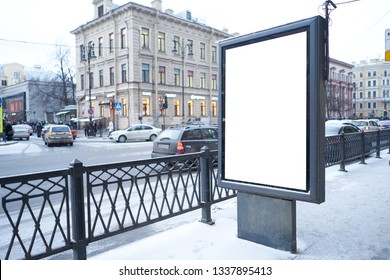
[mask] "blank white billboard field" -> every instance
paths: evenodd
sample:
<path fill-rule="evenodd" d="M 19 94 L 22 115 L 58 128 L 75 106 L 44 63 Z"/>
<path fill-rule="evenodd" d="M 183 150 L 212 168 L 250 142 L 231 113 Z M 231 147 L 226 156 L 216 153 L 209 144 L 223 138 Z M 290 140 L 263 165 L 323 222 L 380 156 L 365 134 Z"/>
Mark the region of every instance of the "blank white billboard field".
<path fill-rule="evenodd" d="M 308 94 L 308 68 L 307 31 L 246 45 L 226 50 L 225 81 L 225 179 L 250 183 L 305 191 L 309 188 L 307 180 L 307 142 Z"/>

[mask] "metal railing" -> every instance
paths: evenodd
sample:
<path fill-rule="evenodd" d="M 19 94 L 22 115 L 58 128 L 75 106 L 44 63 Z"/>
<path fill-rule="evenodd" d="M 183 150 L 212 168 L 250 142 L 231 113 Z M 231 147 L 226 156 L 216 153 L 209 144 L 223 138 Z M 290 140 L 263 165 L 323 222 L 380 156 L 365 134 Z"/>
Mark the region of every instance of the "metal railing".
<path fill-rule="evenodd" d="M 0 216 L 1 230 L 0 259 L 41 259 L 67 251 L 72 250 L 74 259 L 87 259 L 87 244 L 100 240 L 201 208 L 201 221 L 212 225 L 211 205 L 236 196 L 236 191 L 217 186 L 217 152 L 204 149 L 198 153 L 160 158 L 91 166 L 85 166 L 77 160 L 73 161 L 68 168 L 60 170 L 0 178 L 2 205 Z M 325 157 L 326 167 L 340 164 L 340 170 L 345 171 L 345 166 L 348 161 L 360 159 L 361 163 L 365 163 L 365 157 L 373 153 L 380 159 L 380 152 L 387 148 L 390 154 L 390 129 L 376 132 L 359 133 L 325 137 Z"/>
<path fill-rule="evenodd" d="M 40 259 L 73 249 L 73 259 L 87 259 L 87 244 L 195 210 L 201 209 L 201 221 L 212 225 L 211 205 L 236 196 L 236 191 L 219 188 L 216 183 L 217 175 L 217 152 L 204 149 L 198 153 L 161 158 L 90 166 L 85 166 L 77 160 L 73 161 L 68 169 L 54 171 L 37 174 L 27 174 L 0 179 L 2 198 L 2 210 L 1 217 L 2 237 L 0 245 L 1 259 Z"/>

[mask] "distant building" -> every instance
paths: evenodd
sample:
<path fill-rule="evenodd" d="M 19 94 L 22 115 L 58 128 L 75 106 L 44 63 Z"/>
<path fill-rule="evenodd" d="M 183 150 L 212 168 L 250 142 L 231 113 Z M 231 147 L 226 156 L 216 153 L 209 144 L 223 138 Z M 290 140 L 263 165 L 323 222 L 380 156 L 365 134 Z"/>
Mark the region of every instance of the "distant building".
<path fill-rule="evenodd" d="M 329 70 L 329 78 L 327 87 L 326 102 L 326 119 L 348 119 L 353 118 L 353 104 L 352 106 L 353 81 L 352 76 L 353 78 L 353 65 L 331 58 L 330 57 Z"/>
<path fill-rule="evenodd" d="M 121 6 L 114 5 L 111 0 L 94 0 L 94 19 L 80 26 L 71 32 L 74 36 L 78 48 L 76 61 L 77 83 L 76 95 L 78 112 L 78 117 L 87 119 L 90 115 L 114 121 L 117 128 L 124 128 L 135 123 L 143 122 L 158 126 L 179 124 L 190 119 L 196 119 L 211 123 L 217 123 L 218 93 L 218 41 L 231 37 L 228 33 L 205 25 L 203 20 L 195 19 L 189 10 L 176 15 L 169 9 L 162 11 L 162 0 L 152 0 L 152 8 L 130 2 Z M 168 104 L 164 110 L 165 99 Z"/>
<path fill-rule="evenodd" d="M 388 113 L 390 102 L 390 62 L 378 59 L 372 59 L 368 61 L 361 61 L 358 63 L 354 63 L 353 74 L 354 81 L 353 104 L 354 115 L 358 118 L 388 118 L 390 113 Z"/>
<path fill-rule="evenodd" d="M 64 101 L 52 97 L 54 91 L 59 95 L 62 93 L 62 84 L 50 81 L 45 81 L 42 77 L 47 77 L 53 74 L 43 70 L 37 66 L 33 68 L 26 68 L 22 65 L 17 63 L 8 64 L 0 65 L 0 78 L 1 82 L 0 91 L 0 96 L 2 99 L 3 114 L 2 118 L 14 122 L 25 122 L 46 121 L 52 123 L 62 121 L 75 116 L 75 108 L 64 110 Z M 42 94 L 45 90 L 48 94 Z"/>

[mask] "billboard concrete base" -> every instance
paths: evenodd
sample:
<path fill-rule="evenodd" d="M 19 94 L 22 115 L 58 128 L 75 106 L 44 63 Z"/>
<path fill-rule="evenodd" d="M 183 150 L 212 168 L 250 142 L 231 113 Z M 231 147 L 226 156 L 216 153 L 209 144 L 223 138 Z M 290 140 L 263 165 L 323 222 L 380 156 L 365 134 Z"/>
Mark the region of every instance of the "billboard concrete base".
<path fill-rule="evenodd" d="M 238 237 L 244 239 L 273 248 L 296 253 L 297 249 L 296 234 L 296 200 L 286 200 L 262 196 L 239 191 L 237 194 L 237 204 L 238 210 L 237 214 L 238 226 Z"/>

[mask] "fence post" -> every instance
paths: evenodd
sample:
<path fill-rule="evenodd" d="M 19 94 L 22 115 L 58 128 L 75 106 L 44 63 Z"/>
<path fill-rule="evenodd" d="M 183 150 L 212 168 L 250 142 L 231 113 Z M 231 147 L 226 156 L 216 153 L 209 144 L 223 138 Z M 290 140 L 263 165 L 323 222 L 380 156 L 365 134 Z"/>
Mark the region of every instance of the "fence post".
<path fill-rule="evenodd" d="M 76 159 L 69 164 L 70 172 L 70 197 L 72 216 L 72 228 L 73 250 L 73 260 L 86 260 L 87 258 L 86 250 L 87 242 L 86 238 L 85 221 L 84 195 L 83 172 L 83 163 Z"/>
<path fill-rule="evenodd" d="M 345 135 L 343 131 L 341 134 L 341 156 L 340 167 L 339 171 L 342 171 L 347 172 L 345 168 L 346 152 L 345 145 L 346 141 L 345 140 Z"/>
<path fill-rule="evenodd" d="M 378 130 L 376 134 L 376 158 L 381 158 L 380 155 L 381 146 L 380 141 L 380 130 Z"/>
<path fill-rule="evenodd" d="M 202 215 L 201 222 L 206 223 L 210 225 L 215 224 L 211 217 L 211 185 L 210 166 L 211 168 L 210 159 L 210 151 L 208 147 L 204 146 L 201 150 L 202 154 L 200 160 L 200 173 L 201 195 L 202 211 Z"/>
<path fill-rule="evenodd" d="M 360 164 L 366 164 L 365 159 L 365 134 L 363 130 L 361 133 L 361 159 Z"/>

